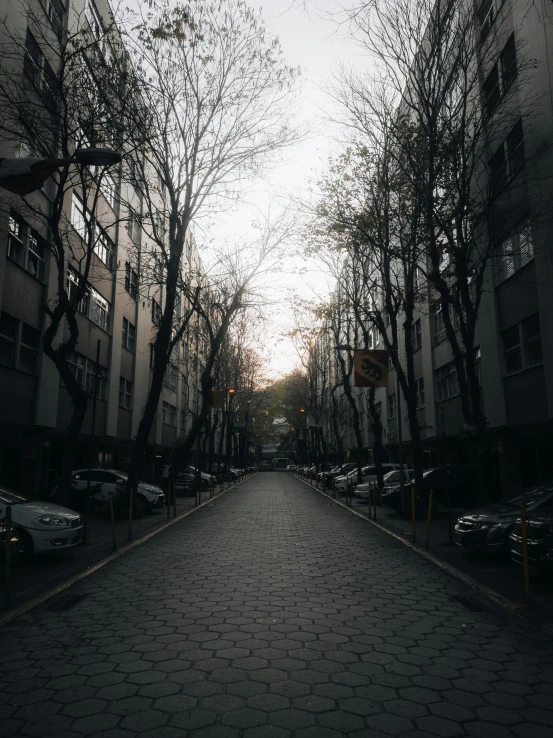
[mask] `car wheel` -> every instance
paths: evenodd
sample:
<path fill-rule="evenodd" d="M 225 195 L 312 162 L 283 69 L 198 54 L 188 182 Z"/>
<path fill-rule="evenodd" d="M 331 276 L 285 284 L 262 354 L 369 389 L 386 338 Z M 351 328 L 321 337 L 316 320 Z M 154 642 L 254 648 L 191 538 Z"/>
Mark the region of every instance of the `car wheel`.
<path fill-rule="evenodd" d="M 144 495 L 138 493 L 137 497 L 137 501 L 143 508 L 145 512 L 150 512 L 153 508 L 153 504 L 148 501 Z"/>
<path fill-rule="evenodd" d="M 20 540 L 19 553 L 21 562 L 28 562 L 33 558 L 34 554 L 34 545 L 31 536 L 25 531 L 19 528 L 16 530 Z"/>

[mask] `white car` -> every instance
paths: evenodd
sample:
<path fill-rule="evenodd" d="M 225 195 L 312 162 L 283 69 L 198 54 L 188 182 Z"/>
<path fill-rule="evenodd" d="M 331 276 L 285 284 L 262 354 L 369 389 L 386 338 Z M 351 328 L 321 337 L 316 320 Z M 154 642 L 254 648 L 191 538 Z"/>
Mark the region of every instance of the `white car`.
<path fill-rule="evenodd" d="M 91 497 L 99 502 L 107 502 L 112 494 L 120 492 L 126 485 L 128 476 L 125 472 L 109 469 L 91 469 L 90 474 L 90 486 L 97 489 Z M 165 506 L 165 493 L 160 487 L 139 481 L 137 489 L 137 501 L 141 503 L 146 511 Z M 79 491 L 86 492 L 89 473 L 87 469 L 72 471 L 72 486 Z"/>
<path fill-rule="evenodd" d="M 0 487 L 0 518 L 5 518 L 7 505 L 11 506 L 11 514 L 12 524 L 20 539 L 20 554 L 23 559 L 29 559 L 34 554 L 75 546 L 81 543 L 83 527 L 80 515 L 76 511 L 53 503 L 36 501 L 28 501 L 23 497 L 3 487 Z"/>
<path fill-rule="evenodd" d="M 369 495 L 369 489 L 370 485 L 377 481 L 376 473 L 373 480 L 372 478 L 366 481 L 364 476 L 364 483 L 359 485 L 355 488 L 354 495 L 358 497 L 368 499 Z M 384 487 L 391 486 L 396 486 L 400 481 L 400 470 L 398 468 L 384 473 L 383 482 Z M 406 483 L 412 474 L 412 470 L 405 467 L 404 470 L 404 479 Z"/>

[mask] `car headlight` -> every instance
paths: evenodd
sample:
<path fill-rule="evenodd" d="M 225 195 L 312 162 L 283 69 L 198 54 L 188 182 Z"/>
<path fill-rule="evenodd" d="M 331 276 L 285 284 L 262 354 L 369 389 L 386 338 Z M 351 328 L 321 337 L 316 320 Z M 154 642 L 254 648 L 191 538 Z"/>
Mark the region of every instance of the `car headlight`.
<path fill-rule="evenodd" d="M 70 523 L 68 519 L 52 515 L 42 515 L 35 521 L 43 525 L 54 527 L 69 527 Z"/>
<path fill-rule="evenodd" d="M 490 523 L 486 522 L 476 522 L 473 527 L 473 530 L 482 530 L 486 529 L 490 527 Z"/>

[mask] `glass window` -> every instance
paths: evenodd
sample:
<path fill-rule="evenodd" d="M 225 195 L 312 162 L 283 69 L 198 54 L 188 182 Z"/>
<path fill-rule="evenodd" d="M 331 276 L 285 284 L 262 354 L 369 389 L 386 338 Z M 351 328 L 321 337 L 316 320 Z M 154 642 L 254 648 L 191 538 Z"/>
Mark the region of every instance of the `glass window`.
<path fill-rule="evenodd" d="M 164 401 L 162 404 L 162 422 L 172 426 L 176 426 L 176 407 Z"/>
<path fill-rule="evenodd" d="M 157 301 L 152 298 L 152 311 L 151 315 L 152 317 L 152 321 L 155 325 L 159 327 L 161 320 L 162 314 L 161 307 Z"/>
<path fill-rule="evenodd" d="M 511 177 L 515 175 L 518 170 L 524 166 L 525 160 L 523 137 L 522 121 L 520 118 L 509 134 L 507 140 L 507 144 L 509 160 L 509 174 Z"/>
<path fill-rule="evenodd" d="M 435 303 L 432 310 L 433 314 L 433 323 L 434 335 L 436 342 L 443 340 L 446 336 L 446 332 L 445 323 L 443 315 L 442 307 L 441 303 Z"/>
<path fill-rule="evenodd" d="M 495 109 L 501 98 L 499 67 L 498 63 L 496 63 L 485 81 L 483 87 L 484 98 L 487 114 L 491 115 Z"/>
<path fill-rule="evenodd" d="M 506 183 L 507 181 L 507 170 L 506 166 L 507 162 L 505 152 L 505 145 L 503 142 L 489 161 L 490 175 L 490 181 L 492 194 L 497 194 Z"/>
<path fill-rule="evenodd" d="M 496 284 L 500 284 L 528 263 L 534 258 L 533 241 L 529 221 L 526 217 L 521 224 L 498 245 L 495 255 L 495 278 Z"/>
<path fill-rule="evenodd" d="M 90 297 L 90 304 L 88 316 L 90 320 L 107 332 L 110 330 L 111 318 L 111 305 L 102 295 L 89 285 Z"/>
<path fill-rule="evenodd" d="M 63 18 L 65 11 L 64 4 L 59 0 L 41 0 L 44 9 L 58 38 L 61 38 L 63 31 Z"/>
<path fill-rule="evenodd" d="M 115 245 L 104 229 L 98 226 L 98 233 L 94 247 L 94 251 L 103 263 L 111 270 L 113 269 Z"/>
<path fill-rule="evenodd" d="M 454 363 L 450 361 L 450 363 L 436 370 L 435 374 L 436 378 L 437 394 L 437 400 L 441 401 L 457 395 L 459 391 L 457 379 L 457 372 Z"/>
<path fill-rule="evenodd" d="M 505 93 L 517 75 L 517 66 L 515 40 L 514 33 L 512 33 L 501 54 L 500 58 L 502 79 L 503 93 Z"/>
<path fill-rule="evenodd" d="M 45 266 L 45 244 L 43 240 L 34 229 L 29 229 L 28 240 L 27 269 L 33 276 L 42 281 L 44 280 Z"/>
<path fill-rule="evenodd" d="M 87 228 L 85 216 L 85 210 L 83 201 L 78 196 L 75 192 L 73 192 L 72 199 L 71 219 L 71 223 L 83 240 L 87 240 Z"/>
<path fill-rule="evenodd" d="M 23 267 L 25 263 L 25 223 L 15 211 L 11 211 L 9 219 L 8 230 L 8 257 L 15 261 Z"/>
<path fill-rule="evenodd" d="M 29 29 L 27 29 L 26 36 L 24 70 L 27 75 L 35 85 L 40 86 L 41 76 L 41 71 L 43 56 L 39 45 L 32 34 Z"/>
<path fill-rule="evenodd" d="M 135 300 L 137 295 L 138 277 L 137 273 L 131 266 L 129 262 L 126 262 L 125 267 L 125 289 Z"/>
<path fill-rule="evenodd" d="M 0 363 L 10 366 L 14 366 L 16 353 L 18 330 L 18 322 L 15 318 L 2 311 L 0 318 Z"/>
<path fill-rule="evenodd" d="M 507 374 L 511 374 L 520 370 L 523 368 L 522 361 L 522 352 L 520 342 L 520 334 L 519 325 L 516 325 L 502 333 L 504 350 L 505 370 Z"/>
<path fill-rule="evenodd" d="M 24 323 L 21 323 L 21 336 L 18 366 L 19 368 L 30 373 L 36 373 L 38 358 L 40 335 L 39 331 Z"/>
<path fill-rule="evenodd" d="M 120 376 L 119 397 L 119 406 L 130 410 L 132 403 L 132 382 Z"/>
<path fill-rule="evenodd" d="M 165 386 L 171 390 L 177 392 L 178 374 L 178 370 L 176 365 L 170 362 L 167 367 L 165 375 L 164 382 Z"/>
<path fill-rule="evenodd" d="M 411 329 L 411 344 L 413 352 L 414 352 L 422 348 L 422 339 L 421 322 L 419 318 L 412 324 Z"/>
<path fill-rule="evenodd" d="M 396 395 L 395 393 L 388 396 L 388 418 L 392 418 L 396 417 L 397 412 Z"/>
<path fill-rule="evenodd" d="M 541 364 L 543 360 L 542 351 L 539 319 L 539 315 L 535 314 L 521 323 L 524 345 L 524 354 L 526 367 L 532 367 Z"/>
<path fill-rule="evenodd" d="M 136 330 L 134 325 L 129 321 L 125 318 L 123 318 L 122 333 L 122 345 L 130 351 L 134 353 L 135 349 L 136 335 Z"/>
<path fill-rule="evenodd" d="M 109 173 L 105 172 L 102 176 L 101 185 L 101 191 L 109 205 L 113 209 L 115 208 L 116 196 L 116 183 L 112 176 Z"/>

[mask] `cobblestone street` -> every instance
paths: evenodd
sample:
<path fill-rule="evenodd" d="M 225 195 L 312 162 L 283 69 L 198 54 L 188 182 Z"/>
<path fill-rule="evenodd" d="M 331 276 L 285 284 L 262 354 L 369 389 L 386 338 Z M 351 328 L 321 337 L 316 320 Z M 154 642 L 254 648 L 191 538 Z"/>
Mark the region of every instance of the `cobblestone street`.
<path fill-rule="evenodd" d="M 190 516 L 0 631 L 0 736 L 34 736 L 118 738 L 275 738 L 410 737 L 552 738 L 553 734 L 553 652 L 551 636 L 501 610 L 471 612 L 455 598 L 472 592 L 402 545 L 287 474 L 270 472 L 259 474 Z M 70 596 L 83 596 L 69 609 L 52 609 Z"/>

